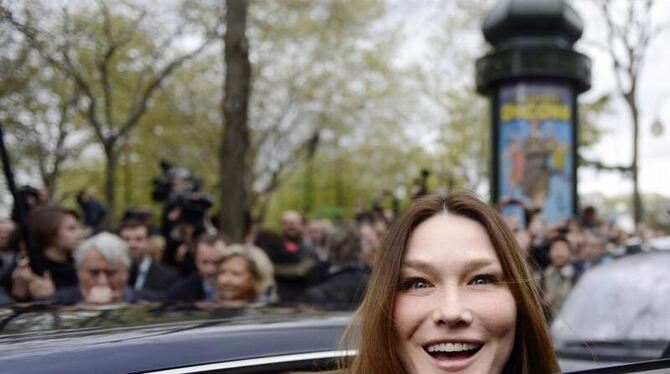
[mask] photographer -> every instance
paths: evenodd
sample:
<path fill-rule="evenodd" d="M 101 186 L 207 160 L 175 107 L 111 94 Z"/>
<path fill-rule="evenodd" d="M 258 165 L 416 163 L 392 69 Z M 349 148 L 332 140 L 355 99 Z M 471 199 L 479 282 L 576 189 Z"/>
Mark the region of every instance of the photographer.
<path fill-rule="evenodd" d="M 167 214 L 167 219 L 163 230 L 166 240 L 166 247 L 163 256 L 163 262 L 174 267 L 179 270 L 182 276 L 187 276 L 196 271 L 195 260 L 195 246 L 197 238 L 203 234 L 213 231 L 212 227 L 206 220 L 206 211 L 212 206 L 212 200 L 207 196 L 197 192 L 194 192 L 189 195 L 177 198 L 171 206 Z"/>
<path fill-rule="evenodd" d="M 196 271 L 195 258 L 195 246 L 197 238 L 203 234 L 214 230 L 206 219 L 207 210 L 212 206 L 212 199 L 206 194 L 199 192 L 202 183 L 197 179 L 192 177 L 188 170 L 181 168 L 174 168 L 168 161 L 161 161 L 162 175 L 153 181 L 154 185 L 153 199 L 164 202 L 162 217 L 162 224 L 161 231 L 166 241 L 166 246 L 163 255 L 162 262 L 175 268 L 184 276 L 188 276 Z"/>

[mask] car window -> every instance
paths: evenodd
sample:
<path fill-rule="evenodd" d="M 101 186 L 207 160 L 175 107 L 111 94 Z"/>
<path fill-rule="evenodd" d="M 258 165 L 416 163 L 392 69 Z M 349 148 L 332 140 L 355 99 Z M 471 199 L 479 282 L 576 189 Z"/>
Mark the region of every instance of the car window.
<path fill-rule="evenodd" d="M 670 283 L 666 279 L 666 267 L 670 265 L 670 256 L 666 253 L 649 253 L 622 258 L 585 274 L 578 282 L 552 326 L 552 333 L 559 339 L 594 341 L 648 340 L 667 340 L 670 335 L 670 320 L 665 318 L 670 302 L 666 296 L 670 289 Z"/>

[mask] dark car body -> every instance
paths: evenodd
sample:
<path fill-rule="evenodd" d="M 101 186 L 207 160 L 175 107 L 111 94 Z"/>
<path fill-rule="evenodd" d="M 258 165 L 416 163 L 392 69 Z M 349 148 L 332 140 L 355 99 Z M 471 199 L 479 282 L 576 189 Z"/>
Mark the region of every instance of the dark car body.
<path fill-rule="evenodd" d="M 168 373 L 279 373 L 335 369 L 337 359 L 355 356 L 355 343 L 341 341 L 352 318 L 352 312 L 319 310 L 303 307 L 215 308 L 211 306 L 139 305 L 112 306 L 93 308 L 20 305 L 0 310 L 0 373 L 134 373 L 141 372 Z M 637 295 L 666 291 L 667 277 L 658 278 L 656 272 L 640 264 L 652 263 L 670 267 L 670 252 L 655 255 L 646 253 L 629 256 L 592 270 L 584 276 L 567 301 L 553 326 L 553 331 L 562 370 L 574 373 L 670 373 L 670 359 L 662 359 L 666 339 L 636 339 L 647 337 L 664 338 L 667 334 L 663 327 L 652 329 L 656 320 L 669 315 L 663 304 L 655 305 L 652 298 L 641 296 L 650 306 L 630 298 L 617 301 L 634 303 L 635 307 L 625 312 L 619 321 L 627 335 L 605 328 L 595 333 L 596 323 L 591 319 L 582 317 L 587 313 L 605 313 L 596 306 L 609 297 L 615 297 L 622 288 L 630 288 Z M 631 266 L 640 267 L 645 276 L 660 283 L 645 281 L 635 286 L 628 285 L 635 278 L 622 275 Z M 647 311 L 649 320 L 643 323 L 639 310 Z M 650 284 L 659 286 L 650 291 Z M 670 299 L 664 294 L 664 302 Z"/>
<path fill-rule="evenodd" d="M 212 309 L 170 308 L 151 306 L 122 307 L 112 307 L 99 309 L 22 308 L 0 310 L 0 371 L 4 373 L 125 373 L 166 371 L 171 373 L 210 372 L 261 373 L 334 368 L 336 358 L 354 354 L 341 348 L 341 337 L 351 317 L 351 312 L 325 312 L 287 308 Z"/>

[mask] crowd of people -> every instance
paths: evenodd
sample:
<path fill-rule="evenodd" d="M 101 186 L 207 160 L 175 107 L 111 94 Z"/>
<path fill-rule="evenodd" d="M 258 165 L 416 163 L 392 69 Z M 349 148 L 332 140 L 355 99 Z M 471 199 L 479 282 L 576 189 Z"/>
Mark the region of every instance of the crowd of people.
<path fill-rule="evenodd" d="M 95 209 L 70 210 L 43 200 L 32 204 L 24 225 L 32 251 L 20 240 L 19 225 L 11 219 L 0 220 L 0 303 L 35 302 L 62 304 L 104 304 L 144 302 L 207 303 L 236 306 L 279 302 L 313 304 L 331 308 L 354 309 L 362 298 L 373 258 L 388 223 L 385 214 L 377 212 L 361 212 L 354 222 L 335 225 L 328 220 L 316 219 L 306 220 L 298 212 L 290 210 L 282 213 L 280 228 L 277 232 L 260 227 L 250 219 L 246 222 L 247 234 L 241 243 L 231 242 L 202 211 L 193 208 L 193 202 L 166 203 L 160 225 L 155 225 L 148 211 L 128 209 L 113 230 L 102 231 L 100 219 L 87 219 L 90 210 L 99 218 L 104 209 L 89 195 L 87 200 L 98 205 Z"/>
<path fill-rule="evenodd" d="M 668 235 L 664 232 L 648 229 L 641 223 L 634 232 L 630 233 L 611 222 L 604 221 L 599 218 L 594 206 L 585 207 L 578 218 L 569 221 L 547 226 L 538 212 L 530 212 L 527 227 L 518 229 L 512 224 L 514 235 L 532 270 L 537 284 L 542 293 L 545 312 L 549 320 L 553 319 L 577 281 L 587 270 L 608 262 L 617 257 L 641 250 L 640 243 L 655 237 Z"/>
<path fill-rule="evenodd" d="M 101 224 L 105 210 L 91 193 L 79 197 L 81 211 L 70 210 L 39 199 L 32 200 L 25 224 L 32 252 L 19 239 L 17 222 L 9 217 L 0 221 L 0 303 L 29 302 L 44 302 L 60 304 L 104 304 L 130 302 L 216 303 L 235 306 L 259 303 L 300 303 L 347 309 L 355 309 L 363 297 L 374 258 L 393 217 L 378 207 L 360 211 L 351 222 L 334 223 L 324 219 L 305 219 L 300 213 L 291 210 L 283 212 L 279 232 L 260 227 L 249 218 L 244 242 L 233 243 L 204 215 L 184 204 L 167 204 L 160 225 L 154 225 L 149 211 L 127 210 L 113 231 L 101 231 Z M 559 225 L 546 225 L 538 211 L 529 214 L 526 227 L 508 223 L 542 293 L 547 318 L 551 319 L 560 307 L 575 283 L 584 272 L 621 254 L 632 235 L 611 224 L 601 224 L 593 207 L 584 210 L 579 218 Z M 660 233 L 642 229 L 638 234 L 647 238 Z"/>

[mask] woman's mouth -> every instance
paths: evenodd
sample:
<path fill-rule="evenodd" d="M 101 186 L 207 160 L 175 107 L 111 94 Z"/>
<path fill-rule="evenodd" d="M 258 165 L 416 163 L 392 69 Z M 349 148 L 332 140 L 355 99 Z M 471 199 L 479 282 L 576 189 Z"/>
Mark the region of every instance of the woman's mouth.
<path fill-rule="evenodd" d="M 427 345 L 423 347 L 428 354 L 439 361 L 452 360 L 461 360 L 470 358 L 478 352 L 484 345 L 480 343 L 456 342 L 445 342 L 443 343 L 436 343 Z"/>
<path fill-rule="evenodd" d="M 444 357 L 445 358 L 465 358 L 473 356 L 476 353 L 482 348 L 483 344 L 473 343 L 439 343 L 426 346 L 423 349 L 430 355 L 436 358 Z"/>

